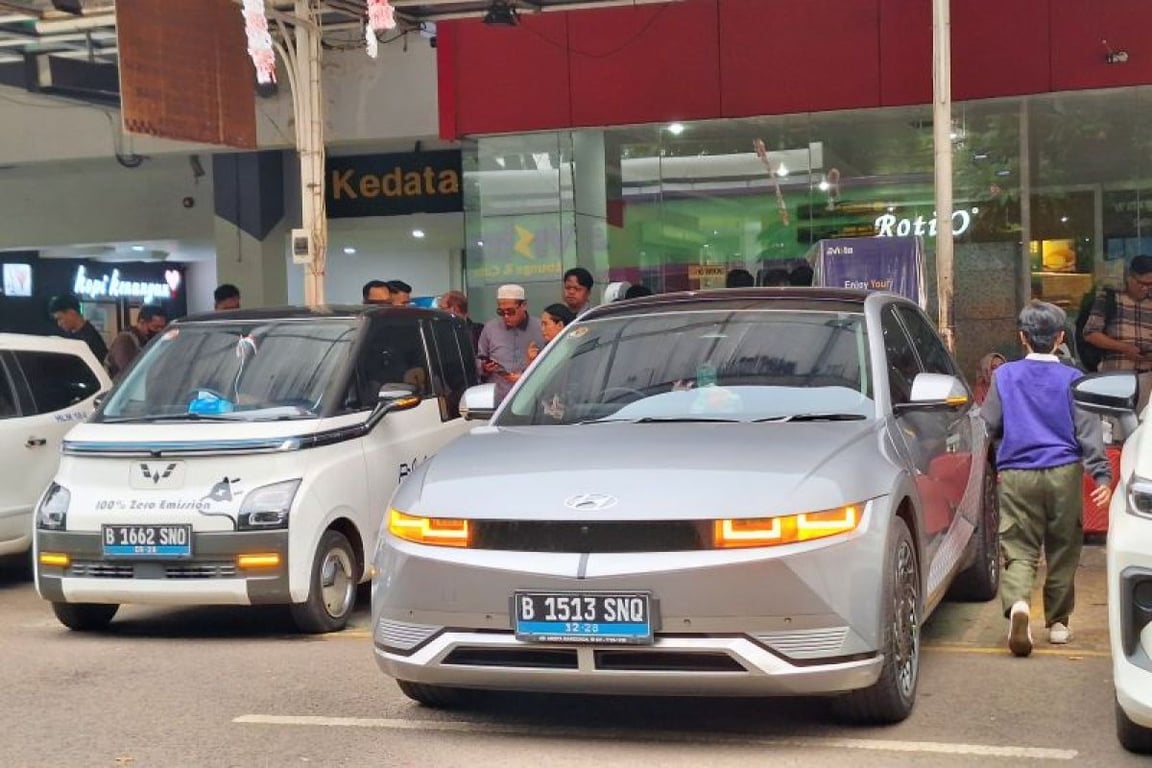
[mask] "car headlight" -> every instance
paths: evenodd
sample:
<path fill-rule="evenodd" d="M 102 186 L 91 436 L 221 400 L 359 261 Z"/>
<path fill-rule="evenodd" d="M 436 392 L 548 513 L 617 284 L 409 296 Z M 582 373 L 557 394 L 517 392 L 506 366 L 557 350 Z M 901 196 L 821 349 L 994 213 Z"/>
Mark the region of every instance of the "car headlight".
<path fill-rule="evenodd" d="M 264 530 L 288 528 L 290 510 L 301 481 L 297 479 L 259 487 L 249 492 L 241 506 L 237 522 L 238 530 Z"/>
<path fill-rule="evenodd" d="M 760 547 L 776 546 L 814 540 L 843 534 L 853 531 L 860 523 L 863 512 L 863 504 L 854 504 L 829 510 L 768 518 L 734 519 L 715 520 L 713 524 L 713 547 L 720 548 Z"/>
<path fill-rule="evenodd" d="M 463 548 L 470 546 L 471 540 L 471 529 L 468 520 L 420 517 L 406 514 L 391 508 L 388 515 L 388 529 L 390 533 L 400 539 L 422 544 Z"/>
<path fill-rule="evenodd" d="M 66 530 L 67 514 L 70 503 L 70 492 L 62 486 L 54 482 L 49 487 L 40 504 L 37 511 L 37 527 L 44 530 Z"/>
<path fill-rule="evenodd" d="M 1146 518 L 1152 518 L 1152 481 L 1143 479 L 1133 478 L 1128 485 L 1128 501 L 1127 508 L 1130 514 Z"/>

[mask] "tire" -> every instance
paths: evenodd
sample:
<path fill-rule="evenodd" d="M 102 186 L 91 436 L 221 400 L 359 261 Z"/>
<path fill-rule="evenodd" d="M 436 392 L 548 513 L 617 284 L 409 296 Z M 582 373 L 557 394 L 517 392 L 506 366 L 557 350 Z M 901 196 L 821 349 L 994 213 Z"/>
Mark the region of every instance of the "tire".
<path fill-rule="evenodd" d="M 299 630 L 306 633 L 315 634 L 334 632 L 344 629 L 355 607 L 360 569 L 354 550 L 344 535 L 334 530 L 327 530 L 321 538 L 315 554 L 311 571 L 309 595 L 305 602 L 291 605 L 291 615 Z"/>
<path fill-rule="evenodd" d="M 1152 730 L 1141 726 L 1135 723 L 1130 719 L 1116 700 L 1115 705 L 1115 712 L 1116 732 L 1118 740 L 1125 749 L 1131 752 L 1141 754 L 1152 754 Z"/>
<path fill-rule="evenodd" d="M 994 470 L 990 467 L 985 472 L 984 487 L 982 491 L 981 516 L 973 536 L 975 556 L 971 564 L 957 576 L 949 592 L 949 597 L 954 600 L 972 602 L 986 602 L 998 596 L 1001 574 L 1001 565 L 999 547 L 999 509 Z"/>
<path fill-rule="evenodd" d="M 474 690 L 435 685 L 424 684 L 401 680 L 396 680 L 398 687 L 410 699 L 426 707 L 441 709 L 449 709 L 462 707 L 474 702 L 479 697 L 479 692 Z"/>
<path fill-rule="evenodd" d="M 921 584 L 919 563 L 914 543 L 906 523 L 898 517 L 893 521 L 885 564 L 884 599 L 880 650 L 884 659 L 879 679 L 870 687 L 850 692 L 836 700 L 842 716 L 852 722 L 860 724 L 891 724 L 905 720 L 913 709 L 919 675 L 920 645 L 920 626 L 922 610 Z"/>
<path fill-rule="evenodd" d="M 74 631 L 93 631 L 105 629 L 113 619 L 119 608 L 119 604 L 98 604 L 53 602 L 52 607 L 56 618 L 65 626 Z"/>

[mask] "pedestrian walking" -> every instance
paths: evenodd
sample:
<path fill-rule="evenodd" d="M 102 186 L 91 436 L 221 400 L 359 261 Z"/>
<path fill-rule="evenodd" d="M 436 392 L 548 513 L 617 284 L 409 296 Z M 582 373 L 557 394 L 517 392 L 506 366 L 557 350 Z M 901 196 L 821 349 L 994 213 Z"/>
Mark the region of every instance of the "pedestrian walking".
<path fill-rule="evenodd" d="M 1111 468 L 1105 453 L 1099 419 L 1075 407 L 1070 387 L 1083 374 L 1074 367 L 1062 364 L 1055 352 L 1064 339 L 1066 315 L 1062 309 L 1047 302 L 1032 301 L 1019 313 L 1019 336 L 1028 353 L 1024 359 L 1000 365 L 992 375 L 992 383 L 981 410 L 991 436 L 999 439 L 996 458 L 999 480 L 1000 538 L 1003 561 L 1000 596 L 1005 617 L 1009 620 L 1008 647 L 1015 656 L 1028 656 L 1033 648 L 1029 602 L 1042 550 L 1048 567 L 1042 597 L 1049 643 L 1064 644 L 1073 639 L 1069 621 L 1075 604 L 1074 580 L 1083 542 L 1082 489 L 1084 465 L 1096 482 L 1090 498 L 1098 506 L 1106 506 L 1111 496 Z"/>

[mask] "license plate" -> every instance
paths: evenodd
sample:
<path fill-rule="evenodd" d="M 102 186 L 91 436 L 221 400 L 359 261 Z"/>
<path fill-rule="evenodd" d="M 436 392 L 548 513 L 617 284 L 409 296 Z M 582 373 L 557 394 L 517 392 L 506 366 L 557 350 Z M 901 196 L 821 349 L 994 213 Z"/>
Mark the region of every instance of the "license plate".
<path fill-rule="evenodd" d="M 647 644 L 653 641 L 650 593 L 582 593 L 568 592 L 554 593 L 516 592 L 513 597 L 515 629 L 517 639 L 542 642 L 604 643 L 609 644 Z"/>
<path fill-rule="evenodd" d="M 186 558 L 192 555 L 192 531 L 190 525 L 102 525 L 103 554 L 107 557 Z"/>

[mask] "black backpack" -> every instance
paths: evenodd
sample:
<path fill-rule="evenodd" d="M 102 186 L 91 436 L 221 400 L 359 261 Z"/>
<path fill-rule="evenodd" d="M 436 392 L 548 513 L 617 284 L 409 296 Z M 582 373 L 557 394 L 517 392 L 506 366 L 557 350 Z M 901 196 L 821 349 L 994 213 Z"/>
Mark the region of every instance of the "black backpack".
<path fill-rule="evenodd" d="M 1075 325 L 1075 335 L 1076 353 L 1083 368 L 1089 372 L 1097 371 L 1100 364 L 1107 352 L 1084 339 L 1084 328 L 1088 319 L 1097 297 L 1096 293 L 1088 293 L 1083 297 Z M 1116 315 L 1116 291 L 1109 289 L 1104 289 L 1104 320 L 1106 329 Z"/>

